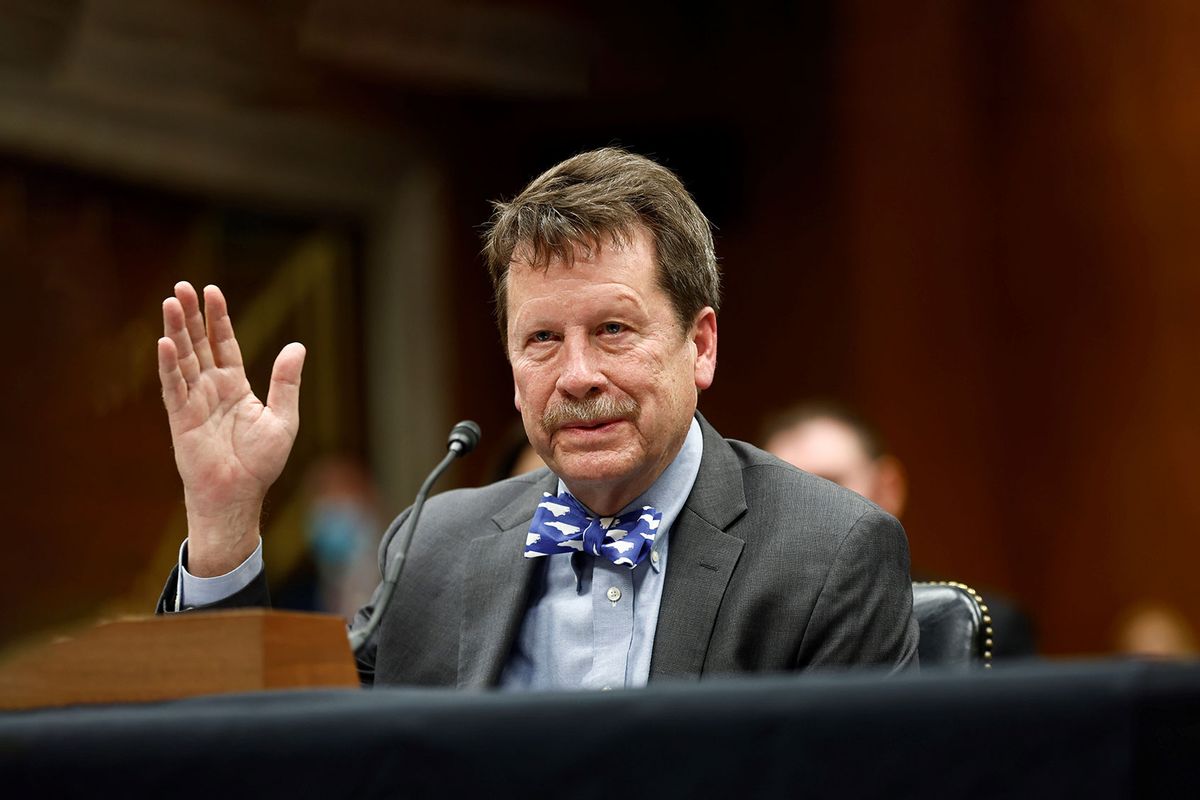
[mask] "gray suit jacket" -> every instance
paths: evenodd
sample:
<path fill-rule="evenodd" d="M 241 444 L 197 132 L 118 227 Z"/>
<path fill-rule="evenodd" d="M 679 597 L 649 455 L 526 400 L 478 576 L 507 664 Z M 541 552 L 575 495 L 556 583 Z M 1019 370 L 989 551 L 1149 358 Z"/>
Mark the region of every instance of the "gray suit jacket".
<path fill-rule="evenodd" d="M 704 454 L 692 493 L 668 534 L 670 553 L 652 655 L 650 680 L 741 673 L 875 665 L 897 669 L 915 664 L 918 629 L 913 617 L 907 541 L 899 522 L 860 496 L 796 469 L 748 444 L 722 438 L 701 416 Z M 431 498 L 424 509 L 391 605 L 359 665 L 367 682 L 469 687 L 495 686 L 516 639 L 541 559 L 524 559 L 523 548 L 533 512 L 544 491 L 556 492 L 557 478 L 546 469 L 480 488 L 450 491 Z M 261 604 L 267 599 L 264 579 L 219 605 Z M 392 524 L 381 552 L 381 567 L 391 555 L 390 536 L 405 520 L 407 511 Z M 360 611 L 354 625 L 364 624 L 371 606 Z M 174 598 L 174 574 L 163 595 Z"/>

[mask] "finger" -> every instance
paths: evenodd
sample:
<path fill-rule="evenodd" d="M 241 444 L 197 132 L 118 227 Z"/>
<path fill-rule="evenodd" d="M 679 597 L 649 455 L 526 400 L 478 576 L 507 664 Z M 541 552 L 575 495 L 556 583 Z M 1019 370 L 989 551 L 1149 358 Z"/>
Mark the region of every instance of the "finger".
<path fill-rule="evenodd" d="M 241 367 L 243 363 L 239 345 L 235 337 L 231 319 L 228 313 L 227 303 L 220 289 L 213 284 L 204 288 L 205 316 L 207 327 L 207 338 L 211 345 L 216 365 L 220 367 Z"/>
<path fill-rule="evenodd" d="M 200 373 L 199 362 L 194 353 L 190 337 L 186 329 L 185 316 L 181 303 L 176 297 L 168 297 L 163 304 L 164 333 L 175 345 L 177 361 L 183 377 L 189 386 L 198 380 Z"/>
<path fill-rule="evenodd" d="M 306 352 L 302 344 L 293 342 L 287 345 L 276 358 L 272 373 L 267 401 L 268 408 L 286 422 L 292 430 L 297 430 L 299 423 L 299 396 L 302 370 Z"/>
<path fill-rule="evenodd" d="M 186 404 L 187 394 L 187 384 L 181 372 L 175 342 L 170 338 L 164 336 L 158 340 L 157 351 L 160 382 L 162 387 L 164 404 L 169 414 L 173 414 Z"/>
<path fill-rule="evenodd" d="M 204 318 L 200 308 L 199 299 L 194 288 L 189 282 L 183 281 L 175 285 L 175 294 L 183 308 L 185 321 L 188 334 L 191 340 L 192 349 L 197 357 L 201 370 L 210 368 L 214 366 L 212 354 L 205 327 Z"/>

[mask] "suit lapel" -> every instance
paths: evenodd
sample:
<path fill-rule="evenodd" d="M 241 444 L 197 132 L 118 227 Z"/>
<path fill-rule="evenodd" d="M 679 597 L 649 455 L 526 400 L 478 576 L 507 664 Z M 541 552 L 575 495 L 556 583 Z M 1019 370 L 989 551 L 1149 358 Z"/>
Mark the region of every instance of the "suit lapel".
<path fill-rule="evenodd" d="M 698 413 L 704 437 L 704 451 L 699 472 L 688 500 L 669 533 L 667 567 L 654 643 L 650 679 L 693 677 L 701 674 L 719 609 L 744 544 L 744 540 L 725 532 L 747 510 L 740 463 L 730 447 Z"/>
<path fill-rule="evenodd" d="M 500 531 L 473 540 L 468 547 L 463 588 L 463 616 L 461 620 L 457 685 L 461 688 L 493 686 L 497 683 L 506 660 L 511 651 L 525 613 L 530 589 L 539 561 L 523 558 L 525 540 L 537 501 L 544 491 L 553 491 L 558 479 L 551 474 L 529 492 L 525 492 L 491 520 Z"/>

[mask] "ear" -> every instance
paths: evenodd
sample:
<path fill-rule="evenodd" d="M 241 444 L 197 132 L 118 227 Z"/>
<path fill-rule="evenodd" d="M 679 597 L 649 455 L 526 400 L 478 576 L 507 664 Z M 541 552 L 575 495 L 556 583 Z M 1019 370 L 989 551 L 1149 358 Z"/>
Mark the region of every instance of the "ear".
<path fill-rule="evenodd" d="M 907 496 L 907 481 L 906 472 L 901 462 L 892 455 L 884 455 L 875 461 L 877 476 L 878 495 L 877 503 L 886 511 L 898 518 L 902 515 L 906 504 Z"/>
<path fill-rule="evenodd" d="M 695 385 L 700 390 L 709 389 L 714 379 L 717 355 L 717 323 L 715 311 L 710 307 L 706 307 L 698 313 L 690 333 L 690 340 L 695 350 Z"/>
<path fill-rule="evenodd" d="M 517 411 L 521 412 L 522 409 L 521 404 L 521 399 L 519 390 L 514 381 L 514 405 Z"/>

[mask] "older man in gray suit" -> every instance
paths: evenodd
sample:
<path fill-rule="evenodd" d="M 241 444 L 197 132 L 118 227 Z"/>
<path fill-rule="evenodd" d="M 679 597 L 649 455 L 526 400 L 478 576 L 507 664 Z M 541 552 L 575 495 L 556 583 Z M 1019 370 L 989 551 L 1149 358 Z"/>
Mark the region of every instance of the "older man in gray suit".
<path fill-rule="evenodd" d="M 709 224 L 675 175 L 650 160 L 610 147 L 571 158 L 538 177 L 511 203 L 498 204 L 485 240 L 499 327 L 513 372 L 516 404 L 532 444 L 549 468 L 482 488 L 448 492 L 431 499 L 423 512 L 395 598 L 359 660 L 364 679 L 384 683 L 531 688 L 610 688 L 636 686 L 661 678 L 874 665 L 895 669 L 916 663 L 917 627 L 912 617 L 907 544 L 899 522 L 859 496 L 793 468 L 747 444 L 723 439 L 696 411 L 698 393 L 712 383 L 716 366 L 719 278 Z M 258 522 L 265 493 L 282 469 L 298 427 L 298 396 L 304 348 L 291 343 L 277 357 L 265 406 L 251 392 L 221 292 L 207 286 L 203 313 L 194 289 L 182 282 L 164 303 L 165 336 L 159 340 L 159 370 L 188 512 L 189 536 L 159 606 L 162 610 L 266 603 Z M 396 555 L 386 538 L 380 567 Z"/>

